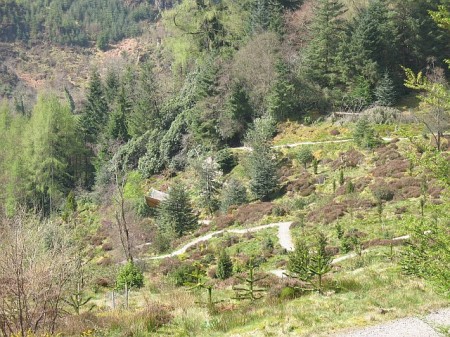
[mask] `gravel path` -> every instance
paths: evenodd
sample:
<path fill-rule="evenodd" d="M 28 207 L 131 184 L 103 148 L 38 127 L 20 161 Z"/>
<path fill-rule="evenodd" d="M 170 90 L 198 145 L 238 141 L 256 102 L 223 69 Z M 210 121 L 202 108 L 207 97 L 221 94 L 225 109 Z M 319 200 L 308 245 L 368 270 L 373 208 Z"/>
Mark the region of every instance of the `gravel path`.
<path fill-rule="evenodd" d="M 450 328 L 450 308 L 445 308 L 432 313 L 424 317 L 409 317 L 385 323 L 340 334 L 334 334 L 331 336 L 340 337 L 442 337 L 443 335 L 439 333 L 439 328 Z"/>
<path fill-rule="evenodd" d="M 306 141 L 287 144 L 282 145 L 278 145 L 272 146 L 273 149 L 286 148 L 291 148 L 306 145 L 330 144 L 352 142 L 354 138 L 349 138 L 347 139 L 330 140 L 322 141 Z M 241 146 L 243 147 L 239 147 L 231 148 L 235 150 L 248 151 L 252 151 L 252 148 L 247 146 Z M 382 137 L 382 140 L 388 142 L 392 141 L 395 138 L 386 137 Z M 400 140 L 406 140 L 409 138 L 397 138 Z"/>
<path fill-rule="evenodd" d="M 199 243 L 200 242 L 207 241 L 216 236 L 225 232 L 237 234 L 242 234 L 260 231 L 265 229 L 270 228 L 278 227 L 278 237 L 280 245 L 288 251 L 292 251 L 294 248 L 292 237 L 290 231 L 290 227 L 293 222 L 283 222 L 279 223 L 275 223 L 242 229 L 235 229 L 221 230 L 213 232 L 197 238 L 181 247 L 181 248 L 169 254 L 146 258 L 151 260 L 162 259 L 169 257 L 173 257 L 184 253 L 191 247 Z"/>

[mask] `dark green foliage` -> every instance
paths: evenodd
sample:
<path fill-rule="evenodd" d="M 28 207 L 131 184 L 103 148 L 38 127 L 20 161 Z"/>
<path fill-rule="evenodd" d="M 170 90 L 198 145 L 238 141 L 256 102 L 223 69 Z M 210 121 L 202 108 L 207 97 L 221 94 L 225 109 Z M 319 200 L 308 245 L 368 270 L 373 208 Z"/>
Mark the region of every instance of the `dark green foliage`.
<path fill-rule="evenodd" d="M 346 192 L 347 194 L 351 194 L 355 192 L 355 188 L 353 183 L 350 179 L 350 182 L 349 180 L 346 186 Z"/>
<path fill-rule="evenodd" d="M 271 91 L 267 99 L 267 111 L 274 119 L 279 121 L 293 115 L 294 110 L 296 106 L 296 102 L 295 87 L 290 78 L 289 77 L 289 73 L 286 65 L 283 61 L 279 60 L 276 67 L 277 73 L 277 79 L 271 90 Z"/>
<path fill-rule="evenodd" d="M 353 133 L 353 137 L 356 144 L 360 147 L 366 149 L 371 149 L 375 147 L 380 143 L 375 134 L 375 131 L 368 121 L 364 118 L 360 118 L 357 122 Z"/>
<path fill-rule="evenodd" d="M 269 117 L 265 117 L 254 120 L 254 125 L 248 132 L 246 136 L 246 142 L 253 148 L 247 159 L 247 170 L 250 177 L 250 189 L 257 199 L 262 200 L 268 200 L 278 187 L 277 165 L 274 159 L 275 155 L 269 145 L 272 137 L 275 131 L 275 124 L 273 119 Z"/>
<path fill-rule="evenodd" d="M 250 103 L 249 97 L 246 89 L 242 83 L 238 82 L 232 85 L 231 92 L 229 97 L 225 105 L 225 108 L 219 119 L 219 123 L 220 127 L 219 132 L 222 138 L 231 144 L 239 144 L 241 141 L 248 127 L 252 120 L 254 113 L 253 109 Z"/>
<path fill-rule="evenodd" d="M 141 135 L 150 130 L 160 129 L 162 126 L 162 120 L 160 103 L 157 97 L 157 90 L 158 86 L 153 71 L 153 64 L 149 62 L 145 62 L 138 70 L 136 84 L 129 88 L 135 100 L 128 120 L 129 130 L 131 136 L 136 137 Z"/>
<path fill-rule="evenodd" d="M 396 93 L 396 89 L 392 80 L 386 71 L 383 76 L 378 82 L 375 88 L 374 92 L 377 104 L 384 106 L 391 106 L 395 103 L 397 94 Z"/>
<path fill-rule="evenodd" d="M 128 100 L 126 96 L 124 88 L 122 87 L 114 110 L 109 118 L 107 129 L 107 136 L 109 139 L 118 141 L 124 143 L 128 141 L 130 137 L 128 130 L 127 121 L 127 115 L 131 109 L 131 104 Z"/>
<path fill-rule="evenodd" d="M 222 250 L 218 258 L 216 275 L 219 279 L 224 280 L 228 278 L 232 275 L 233 269 L 233 264 L 230 257 L 226 252 L 225 250 Z"/>
<path fill-rule="evenodd" d="M 190 264 L 184 263 L 177 268 L 171 272 L 169 273 L 169 277 L 173 280 L 174 284 L 179 287 L 181 286 L 188 285 L 194 285 L 198 283 L 197 266 Z"/>
<path fill-rule="evenodd" d="M 245 186 L 238 180 L 232 179 L 224 185 L 222 192 L 221 208 L 222 212 L 227 212 L 230 206 L 236 205 L 237 206 L 243 204 L 247 202 L 247 192 Z"/>
<path fill-rule="evenodd" d="M 311 35 L 313 38 L 308 47 L 305 67 L 309 77 L 321 85 L 325 86 L 329 86 L 337 81 L 336 56 L 336 52 L 340 44 L 343 40 L 344 22 L 341 15 L 345 12 L 344 6 L 337 0 L 317 0 L 314 14 L 314 18 Z"/>
<path fill-rule="evenodd" d="M 0 37 L 0 41 L 34 41 L 42 39 L 63 44 L 87 46 L 90 41 L 96 41 L 99 48 L 104 49 L 109 42 L 114 42 L 126 37 L 137 35 L 140 31 L 138 22 L 151 18 L 152 12 L 150 5 L 144 2 L 132 7 L 119 0 L 83 0 L 73 1 L 57 0 L 15 1 L 9 0 L 0 7 L 0 16 L 8 23 L 6 31 Z"/>
<path fill-rule="evenodd" d="M 315 158 L 310 148 L 306 147 L 302 147 L 298 153 L 297 156 L 297 160 L 303 165 L 305 169 L 307 168 L 307 164 L 311 163 Z"/>
<path fill-rule="evenodd" d="M 317 174 L 318 172 L 318 161 L 315 157 L 312 162 L 313 170 L 314 174 Z"/>
<path fill-rule="evenodd" d="M 184 185 L 177 183 L 172 186 L 169 190 L 167 199 L 161 202 L 158 212 L 158 223 L 162 231 L 173 234 L 178 237 L 182 236 L 187 232 L 197 227 L 197 218 L 194 214 L 191 205 L 188 193 Z"/>
<path fill-rule="evenodd" d="M 105 98 L 105 94 L 99 73 L 95 70 L 91 75 L 87 96 L 87 102 L 85 106 L 84 111 L 79 121 L 79 127 L 86 143 L 97 143 L 97 142 L 102 131 L 108 120 L 109 108 Z"/>
<path fill-rule="evenodd" d="M 262 201 L 270 199 L 271 195 L 277 190 L 278 186 L 277 166 L 275 161 L 273 152 L 268 148 L 258 148 L 258 153 L 255 149 L 249 156 L 248 161 L 248 170 L 250 177 L 250 189 L 256 198 Z"/>
<path fill-rule="evenodd" d="M 394 196 L 394 192 L 387 186 L 385 186 L 381 185 L 373 190 L 372 193 L 377 200 L 390 201 L 392 200 Z"/>
<path fill-rule="evenodd" d="M 216 158 L 216 162 L 217 162 L 219 166 L 221 171 L 225 174 L 227 174 L 231 172 L 234 167 L 238 164 L 238 161 L 236 157 L 228 148 L 224 148 L 224 149 L 217 151 Z"/>
<path fill-rule="evenodd" d="M 339 172 L 339 185 L 342 186 L 344 185 L 345 181 L 344 177 L 344 173 L 342 169 Z"/>
<path fill-rule="evenodd" d="M 120 269 L 117 276 L 116 283 L 116 289 L 121 290 L 126 289 L 139 288 L 143 287 L 144 283 L 144 276 L 142 272 L 134 263 L 129 261 L 124 265 Z"/>

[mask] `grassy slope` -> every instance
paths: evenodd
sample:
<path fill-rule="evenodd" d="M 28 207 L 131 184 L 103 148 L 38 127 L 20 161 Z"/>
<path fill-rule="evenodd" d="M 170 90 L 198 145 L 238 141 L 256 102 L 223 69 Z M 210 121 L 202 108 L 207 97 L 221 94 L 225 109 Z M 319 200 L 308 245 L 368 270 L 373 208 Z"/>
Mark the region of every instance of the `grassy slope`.
<path fill-rule="evenodd" d="M 204 307 L 194 302 L 205 299 L 205 293 L 174 287 L 169 279 L 159 274 L 163 260 L 148 265 L 146 288 L 132 294 L 131 305 L 136 309 L 146 307 L 151 303 L 162 303 L 172 316 L 170 323 L 158 329 L 156 335 L 195 336 L 277 336 L 282 335 L 313 336 L 350 327 L 367 325 L 404 316 L 424 313 L 428 310 L 449 305 L 448 301 L 434 291 L 421 280 L 404 276 L 397 265 L 401 248 L 374 247 L 367 254 L 337 264 L 328 278 L 328 291 L 326 295 L 311 294 L 292 300 L 279 300 L 277 296 L 287 280 L 279 280 L 271 276 L 266 285 L 270 285 L 269 296 L 254 305 L 228 300 L 234 295 L 230 285 L 237 280 L 216 283 L 214 298 L 225 300 L 219 307 L 219 313 L 211 313 Z M 295 226 L 292 231 L 294 238 L 318 230 L 325 232 L 331 245 L 339 248 L 340 242 L 336 236 L 335 224 L 340 223 L 345 230 L 355 229 L 366 234 L 363 240 L 387 238 L 406 234 L 405 216 L 418 213 L 418 198 L 397 198 L 384 204 L 381 223 L 375 206 L 347 213 L 330 223 L 308 221 L 308 214 L 318 212 L 333 202 L 346 202 L 352 198 L 374 200 L 369 186 L 377 181 L 372 172 L 379 163 L 380 153 L 376 151 L 361 151 L 365 157 L 357 167 L 345 169 L 345 178 L 355 181 L 363 177 L 370 180 L 369 185 L 354 195 L 333 195 L 332 180 L 338 178 L 337 170 L 331 167 L 331 163 L 319 165 L 318 175 L 326 178 L 324 184 L 315 184 L 316 192 L 307 197 L 300 196 L 299 192 L 291 192 L 273 201 L 286 211 L 285 215 L 268 214 L 246 226 L 279 221 L 295 220 L 304 226 Z M 204 261 L 205 254 L 215 254 L 224 247 L 233 258 L 235 265 L 242 264 L 247 255 L 265 256 L 260 271 L 282 268 L 288 256 L 278 247 L 275 228 L 249 235 L 236 235 L 229 245 L 230 235 L 224 235 L 201 245 L 201 251 L 193 249 L 177 259 L 185 261 Z M 125 313 L 121 312 L 105 312 L 101 317 L 106 320 L 117 319 L 115 327 L 105 329 L 102 335 L 115 336 L 132 333 L 136 336 L 145 336 L 148 332 L 142 315 L 131 312 Z M 308 127 L 288 124 L 275 140 L 276 144 L 303 141 L 305 132 L 310 140 L 328 139 L 329 131 L 336 127 L 326 123 Z M 353 143 L 311 145 L 313 152 L 321 159 L 335 160 L 354 147 Z M 378 132 L 385 132 L 392 137 L 415 134 L 422 127 L 414 124 L 400 127 L 378 126 Z M 302 168 L 293 160 L 283 183 L 296 182 L 305 174 Z M 396 143 L 397 151 L 403 156 L 413 150 L 408 139 Z M 293 159 L 299 148 L 278 149 L 280 157 Z M 448 193 L 441 192 L 441 208 L 449 210 Z M 264 243 L 270 236 L 275 244 L 274 250 L 268 253 L 264 249 Z M 409 172 L 404 172 L 398 177 L 382 177 L 391 183 L 409 177 Z M 231 174 L 246 180 L 245 172 L 240 164 Z M 187 172 L 177 178 L 192 184 L 192 172 Z M 148 183 L 161 186 L 171 182 L 161 177 Z M 352 125 L 340 128 L 342 135 L 350 136 Z M 420 167 L 415 167 L 411 173 L 413 178 L 419 178 L 422 172 Z M 98 298 L 98 305 L 106 304 L 102 293 Z M 433 206 L 428 202 L 425 211 L 428 215 Z M 192 240 L 191 236 L 183 239 L 178 244 Z M 210 230 L 218 229 L 213 222 Z M 127 315 L 124 319 L 118 319 L 118 315 Z M 313 179 L 312 169 L 307 168 Z M 246 153 L 239 152 L 241 158 Z"/>

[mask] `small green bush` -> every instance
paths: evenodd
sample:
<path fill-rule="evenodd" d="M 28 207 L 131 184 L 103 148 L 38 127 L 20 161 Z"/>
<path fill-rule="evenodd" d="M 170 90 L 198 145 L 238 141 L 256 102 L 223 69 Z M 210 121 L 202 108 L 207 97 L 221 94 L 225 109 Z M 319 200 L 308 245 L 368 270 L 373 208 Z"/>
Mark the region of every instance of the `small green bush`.
<path fill-rule="evenodd" d="M 123 266 L 121 267 L 117 276 L 116 283 L 116 287 L 118 290 L 122 290 L 125 288 L 125 284 L 129 289 L 134 288 L 141 288 L 144 284 L 144 276 L 141 270 L 132 262 L 128 262 Z"/>

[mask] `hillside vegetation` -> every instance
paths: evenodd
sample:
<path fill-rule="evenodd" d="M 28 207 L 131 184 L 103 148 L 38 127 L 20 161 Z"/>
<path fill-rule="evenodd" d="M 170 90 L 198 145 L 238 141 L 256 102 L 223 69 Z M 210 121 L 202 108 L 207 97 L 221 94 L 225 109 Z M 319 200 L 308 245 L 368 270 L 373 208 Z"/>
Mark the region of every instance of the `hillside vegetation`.
<path fill-rule="evenodd" d="M 0 3 L 0 79 L 0 231 L 0 284 L 0 333 L 5 336 L 224 336 L 317 336 L 400 317 L 422 314 L 449 304 L 450 136 L 450 92 L 448 81 L 450 50 L 449 4 L 447 0 L 412 1 L 265 0 L 223 1 L 7 1 Z M 165 192 L 157 207 L 149 207 L 144 197 L 154 190 Z"/>

